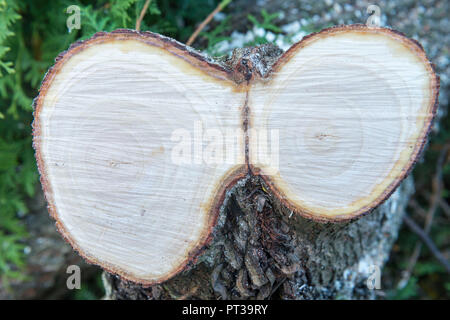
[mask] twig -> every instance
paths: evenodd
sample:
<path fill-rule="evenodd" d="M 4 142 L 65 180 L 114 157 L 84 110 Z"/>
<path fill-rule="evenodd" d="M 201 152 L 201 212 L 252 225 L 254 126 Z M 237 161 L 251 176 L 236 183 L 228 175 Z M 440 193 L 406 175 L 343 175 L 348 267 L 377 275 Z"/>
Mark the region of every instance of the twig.
<path fill-rule="evenodd" d="M 444 212 L 446 215 L 450 217 L 450 206 L 442 199 L 440 199 L 439 203 L 441 208 Z"/>
<path fill-rule="evenodd" d="M 193 43 L 198 35 L 206 26 L 213 18 L 213 17 L 229 4 L 232 0 L 224 0 L 219 3 L 219 4 L 207 17 L 197 28 L 193 34 L 191 35 L 186 44 L 189 46 Z"/>
<path fill-rule="evenodd" d="M 425 219 L 427 215 L 427 211 L 413 198 L 411 198 L 408 204 L 413 210 L 414 208 L 414 212 L 417 213 L 420 217 Z M 430 200 L 429 198 L 428 200 Z"/>
<path fill-rule="evenodd" d="M 439 205 L 440 207 L 447 216 L 450 217 L 450 206 L 441 198 L 439 201 Z M 429 192 L 425 192 L 425 196 L 429 201 L 431 198 L 431 194 Z"/>
<path fill-rule="evenodd" d="M 405 223 L 423 242 L 429 248 L 431 252 L 435 257 L 446 269 L 449 274 L 450 272 L 450 264 L 438 249 L 434 243 L 425 231 L 420 228 L 408 215 L 405 215 L 403 219 Z"/>
<path fill-rule="evenodd" d="M 268 298 L 269 299 L 271 299 L 272 296 L 278 289 L 287 279 L 287 277 L 284 277 L 283 279 L 278 282 L 279 283 L 275 285 L 272 290 Z"/>
<path fill-rule="evenodd" d="M 136 22 L 135 30 L 140 31 L 140 29 L 141 23 L 151 2 L 153 0 L 147 0 L 144 5 Z"/>

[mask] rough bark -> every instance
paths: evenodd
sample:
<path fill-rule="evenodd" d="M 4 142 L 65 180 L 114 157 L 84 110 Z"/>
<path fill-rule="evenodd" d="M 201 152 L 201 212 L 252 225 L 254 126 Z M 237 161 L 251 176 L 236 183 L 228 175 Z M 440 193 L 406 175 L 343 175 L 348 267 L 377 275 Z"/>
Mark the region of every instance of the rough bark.
<path fill-rule="evenodd" d="M 106 299 L 367 299 L 376 297 L 376 290 L 367 289 L 367 280 L 373 271 L 371 266 L 376 266 L 381 269 L 388 258 L 391 247 L 397 236 L 407 202 L 414 189 L 412 178 L 406 179 L 393 195 L 382 205 L 371 213 L 357 220 L 343 223 L 322 223 L 309 220 L 293 214 L 275 198 L 266 192 L 267 188 L 261 178 L 248 176 L 228 192 L 226 201 L 221 211 L 219 222 L 214 232 L 214 240 L 208 248 L 188 270 L 159 285 L 144 287 L 121 279 L 106 272 L 103 277 L 106 290 Z"/>

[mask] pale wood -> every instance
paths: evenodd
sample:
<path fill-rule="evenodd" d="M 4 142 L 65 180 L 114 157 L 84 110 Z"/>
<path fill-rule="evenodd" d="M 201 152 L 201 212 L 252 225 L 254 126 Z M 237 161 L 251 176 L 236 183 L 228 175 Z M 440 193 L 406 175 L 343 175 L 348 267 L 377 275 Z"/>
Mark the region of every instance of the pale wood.
<path fill-rule="evenodd" d="M 209 241 L 227 191 L 240 179 L 249 175 L 261 175 L 275 196 L 295 213 L 317 220 L 332 221 L 344 220 L 367 213 L 387 198 L 409 171 L 423 147 L 434 114 L 438 90 L 438 81 L 421 47 L 414 42 L 388 29 L 372 29 L 362 26 L 350 26 L 326 30 L 295 45 L 278 60 L 272 71 L 262 75 L 253 69 L 233 69 L 217 64 L 177 42 L 158 35 L 124 30 L 98 34 L 85 42 L 76 44 L 60 57 L 45 79 L 35 103 L 34 144 L 42 183 L 50 210 L 61 233 L 87 260 L 127 279 L 146 284 L 162 282 L 181 271 L 194 260 Z M 173 153 L 181 144 L 176 138 L 180 132 L 192 134 L 188 146 L 194 157 L 197 144 L 207 148 L 210 142 L 195 135 L 199 123 L 206 130 L 219 131 L 224 137 L 230 131 L 235 133 L 236 142 L 226 150 L 234 155 L 214 161 L 196 158 L 180 163 Z M 274 132 L 279 135 L 279 162 L 259 161 L 270 158 L 259 146 L 252 130 Z"/>
<path fill-rule="evenodd" d="M 250 90 L 249 101 L 252 111 L 252 122 L 255 130 L 280 130 L 279 163 L 270 164 L 270 155 L 257 153 L 263 149 L 250 146 L 250 150 L 258 150 L 251 156 L 250 161 L 273 186 L 273 191 L 279 193 L 293 209 L 307 216 L 324 219 L 346 219 L 368 211 L 385 199 L 405 176 L 421 149 L 433 118 L 439 82 L 419 45 L 397 34 L 378 30 L 358 27 L 351 30 L 331 30 L 305 40 L 292 48 L 280 60 L 269 80 L 255 83 Z"/>

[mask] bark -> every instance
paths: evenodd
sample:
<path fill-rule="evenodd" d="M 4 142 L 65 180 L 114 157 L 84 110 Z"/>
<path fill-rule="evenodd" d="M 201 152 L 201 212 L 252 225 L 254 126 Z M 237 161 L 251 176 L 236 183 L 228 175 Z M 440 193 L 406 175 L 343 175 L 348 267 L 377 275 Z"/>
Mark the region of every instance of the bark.
<path fill-rule="evenodd" d="M 248 176 L 227 193 L 227 197 L 221 211 L 213 242 L 188 270 L 161 284 L 148 287 L 144 287 L 121 279 L 105 272 L 103 278 L 106 290 L 106 299 L 371 299 L 376 297 L 376 290 L 370 290 L 367 286 L 368 277 L 373 273 L 372 266 L 383 267 L 398 233 L 408 200 L 414 189 L 412 178 L 407 178 L 387 201 L 371 213 L 357 220 L 343 223 L 325 223 L 315 222 L 294 214 L 280 203 L 277 199 L 266 192 L 267 187 L 259 177 Z"/>

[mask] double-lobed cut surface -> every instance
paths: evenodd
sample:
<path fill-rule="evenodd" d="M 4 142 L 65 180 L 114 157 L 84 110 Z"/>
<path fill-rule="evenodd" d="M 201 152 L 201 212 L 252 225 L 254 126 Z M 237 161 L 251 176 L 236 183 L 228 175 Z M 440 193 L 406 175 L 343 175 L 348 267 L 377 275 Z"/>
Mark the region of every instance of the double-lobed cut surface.
<path fill-rule="evenodd" d="M 213 62 L 176 41 L 151 33 L 139 33 L 128 30 L 96 34 L 93 38 L 77 44 L 61 55 L 46 76 L 35 104 L 34 145 L 42 183 L 50 211 L 61 233 L 81 255 L 89 261 L 130 280 L 146 284 L 161 282 L 180 272 L 209 240 L 227 190 L 247 174 L 260 175 L 274 194 L 295 213 L 320 221 L 341 221 L 357 217 L 372 210 L 389 196 L 411 169 L 424 145 L 435 112 L 439 82 L 422 48 L 415 42 L 392 30 L 354 25 L 327 29 L 303 39 L 280 57 L 267 77 L 253 76 L 250 80 L 238 84 L 232 80 L 234 71 Z"/>

